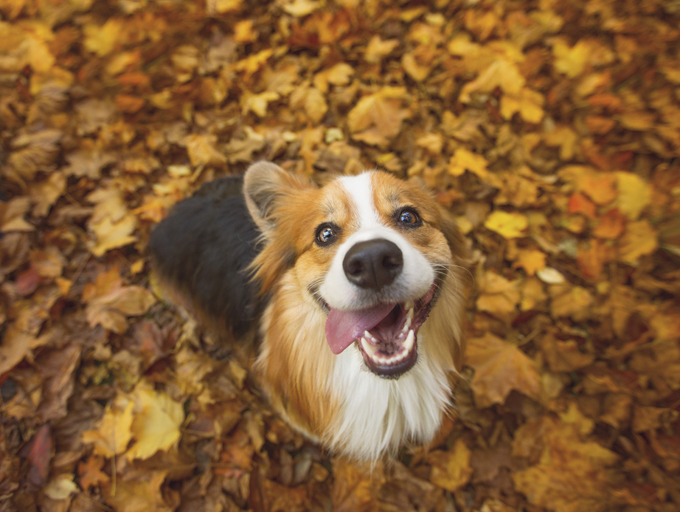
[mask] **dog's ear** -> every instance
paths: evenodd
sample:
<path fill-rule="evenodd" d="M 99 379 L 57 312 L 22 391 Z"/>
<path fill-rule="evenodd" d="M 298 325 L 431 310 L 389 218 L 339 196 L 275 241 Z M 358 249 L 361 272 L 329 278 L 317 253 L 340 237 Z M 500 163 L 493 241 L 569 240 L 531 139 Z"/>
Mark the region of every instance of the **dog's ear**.
<path fill-rule="evenodd" d="M 298 191 L 312 187 L 311 183 L 290 174 L 274 163 L 263 161 L 251 165 L 247 170 L 244 176 L 243 192 L 248 210 L 255 223 L 266 238 L 272 238 L 272 234 L 277 222 L 277 206 L 284 203 L 286 198 Z"/>

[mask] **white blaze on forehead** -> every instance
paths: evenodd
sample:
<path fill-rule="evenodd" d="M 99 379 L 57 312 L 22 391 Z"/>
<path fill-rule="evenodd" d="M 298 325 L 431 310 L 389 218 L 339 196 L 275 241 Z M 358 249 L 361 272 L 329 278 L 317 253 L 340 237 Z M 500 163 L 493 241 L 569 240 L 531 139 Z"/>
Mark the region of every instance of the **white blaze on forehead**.
<path fill-rule="evenodd" d="M 393 283 L 379 292 L 381 302 L 402 302 L 408 299 L 415 299 L 423 297 L 434 281 L 434 271 L 427 259 L 396 230 L 382 223 L 374 201 L 373 172 L 366 172 L 356 176 L 341 177 L 338 181 L 349 195 L 353 217 L 358 220 L 358 229 L 353 233 L 339 246 L 326 276 L 318 291 L 331 308 L 343 310 L 352 310 L 361 309 L 375 305 L 376 299 L 375 292 L 362 289 L 353 284 L 346 278 L 343 267 L 344 258 L 351 247 L 360 242 L 376 239 L 385 239 L 391 241 L 401 250 L 404 262 L 401 274 Z"/>
<path fill-rule="evenodd" d="M 353 203 L 354 210 L 359 221 L 359 230 L 380 225 L 379 217 L 373 199 L 373 190 L 371 178 L 373 172 L 365 172 L 355 176 L 346 176 L 342 177 L 338 180 L 348 193 Z"/>

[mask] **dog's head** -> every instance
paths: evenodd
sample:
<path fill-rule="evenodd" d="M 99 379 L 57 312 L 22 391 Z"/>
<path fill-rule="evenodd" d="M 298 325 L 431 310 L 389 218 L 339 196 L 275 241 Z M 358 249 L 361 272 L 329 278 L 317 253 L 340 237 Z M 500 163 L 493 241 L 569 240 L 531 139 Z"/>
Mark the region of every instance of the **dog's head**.
<path fill-rule="evenodd" d="M 414 181 L 404 181 L 384 172 L 367 172 L 357 176 L 338 177 L 321 188 L 290 175 L 274 164 L 263 162 L 252 165 L 245 175 L 244 192 L 250 213 L 263 234 L 264 248 L 254 263 L 264 291 L 270 291 L 282 273 L 293 270 L 300 287 L 327 315 L 325 330 L 328 344 L 333 354 L 339 354 L 354 344 L 369 370 L 382 377 L 396 378 L 411 369 L 418 359 L 418 331 L 426 321 L 452 268 L 465 251 L 462 238 L 453 221 L 436 203 L 423 187 Z"/>

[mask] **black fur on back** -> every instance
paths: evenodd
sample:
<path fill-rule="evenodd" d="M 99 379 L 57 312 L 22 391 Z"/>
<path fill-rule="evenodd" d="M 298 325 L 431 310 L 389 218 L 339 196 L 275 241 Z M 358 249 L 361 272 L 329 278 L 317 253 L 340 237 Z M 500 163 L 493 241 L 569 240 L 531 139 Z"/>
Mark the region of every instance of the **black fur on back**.
<path fill-rule="evenodd" d="M 188 297 L 191 302 L 218 324 L 227 329 L 236 338 L 240 338 L 253 328 L 264 302 L 259 295 L 258 284 L 250 279 L 247 268 L 259 252 L 257 241 L 260 234 L 247 209 L 242 193 L 243 179 L 239 177 L 224 177 L 205 184 L 191 197 L 180 202 L 174 207 L 169 216 L 157 225 L 151 234 L 149 247 L 155 270 L 163 280 Z"/>

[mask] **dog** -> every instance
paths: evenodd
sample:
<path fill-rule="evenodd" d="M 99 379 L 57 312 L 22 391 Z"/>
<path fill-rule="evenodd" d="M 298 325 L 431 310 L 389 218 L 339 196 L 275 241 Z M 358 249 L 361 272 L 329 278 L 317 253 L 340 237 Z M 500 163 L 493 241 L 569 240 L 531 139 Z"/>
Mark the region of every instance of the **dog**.
<path fill-rule="evenodd" d="M 149 245 L 153 272 L 165 295 L 191 312 L 198 320 L 234 340 L 250 339 L 258 346 L 252 370 L 275 410 L 295 429 L 334 452 L 371 462 L 396 453 L 405 443 L 427 444 L 435 435 L 451 403 L 452 378 L 461 367 L 463 348 L 461 325 L 465 295 L 461 271 L 467 258 L 465 241 L 449 213 L 439 206 L 421 184 L 378 171 L 337 177 L 322 186 L 288 173 L 274 163 L 258 162 L 248 168 L 243 178 L 227 177 L 206 184 L 192 197 L 182 200 L 152 232 Z"/>

